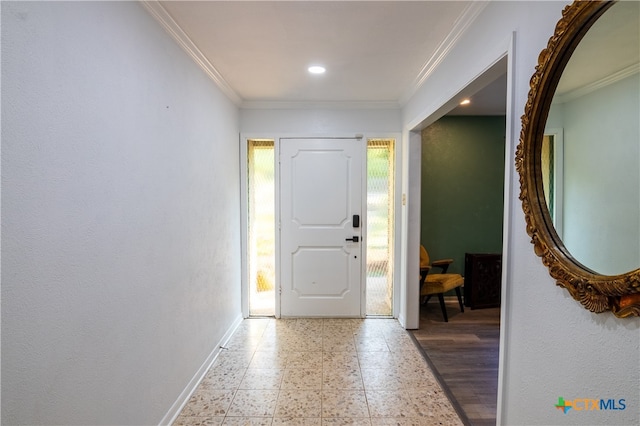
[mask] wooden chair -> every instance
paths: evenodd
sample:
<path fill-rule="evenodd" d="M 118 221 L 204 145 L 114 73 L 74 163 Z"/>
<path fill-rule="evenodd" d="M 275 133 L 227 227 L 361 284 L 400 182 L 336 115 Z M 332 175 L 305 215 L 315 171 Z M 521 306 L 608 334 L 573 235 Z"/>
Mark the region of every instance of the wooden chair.
<path fill-rule="evenodd" d="M 430 299 L 432 295 L 436 294 L 439 300 L 445 322 L 448 322 L 448 318 L 444 298 L 444 293 L 454 289 L 456 293 L 462 313 L 464 310 L 460 288 L 464 283 L 464 278 L 459 274 L 451 273 L 447 273 L 447 269 L 454 259 L 444 259 L 435 261 L 430 263 L 429 256 L 425 248 L 421 244 L 420 249 L 420 291 L 421 303 L 424 304 Z M 440 273 L 429 273 L 433 267 L 441 269 Z"/>

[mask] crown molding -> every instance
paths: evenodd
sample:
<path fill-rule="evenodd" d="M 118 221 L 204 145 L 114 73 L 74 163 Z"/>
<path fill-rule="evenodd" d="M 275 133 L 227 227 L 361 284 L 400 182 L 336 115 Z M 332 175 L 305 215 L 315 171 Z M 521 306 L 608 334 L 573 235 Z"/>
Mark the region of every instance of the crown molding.
<path fill-rule="evenodd" d="M 418 75 L 410 87 L 400 99 L 399 103 L 403 105 L 414 95 L 448 54 L 458 41 L 479 15 L 487 6 L 489 2 L 483 1 L 472 1 L 464 10 L 455 22 L 452 29 L 444 40 L 440 44 L 434 53 L 422 67 Z"/>
<path fill-rule="evenodd" d="M 400 109 L 401 105 L 395 101 L 305 101 L 243 101 L 240 106 L 241 109 L 330 109 L 334 110 L 381 109 Z"/>
<path fill-rule="evenodd" d="M 242 103 L 242 99 L 231 87 L 217 70 L 195 44 L 166 10 L 157 0 L 141 0 L 142 4 L 145 8 L 179 44 L 191 57 L 229 99 L 238 106 Z"/>
<path fill-rule="evenodd" d="M 597 90 L 622 80 L 635 74 L 640 73 L 640 63 L 636 63 L 619 71 L 594 82 L 590 83 L 559 96 L 556 96 L 553 101 L 554 104 L 560 104 L 572 101 Z"/>
<path fill-rule="evenodd" d="M 484 1 L 470 3 L 464 10 L 455 22 L 451 31 L 438 47 L 435 52 L 423 66 L 412 84 L 402 97 L 396 101 L 322 101 L 318 102 L 298 101 L 245 101 L 238 95 L 179 25 L 161 4 L 159 0 L 139 0 L 147 11 L 151 14 L 219 88 L 234 104 L 244 109 L 377 109 L 399 109 L 413 96 L 447 55 L 488 3 Z"/>

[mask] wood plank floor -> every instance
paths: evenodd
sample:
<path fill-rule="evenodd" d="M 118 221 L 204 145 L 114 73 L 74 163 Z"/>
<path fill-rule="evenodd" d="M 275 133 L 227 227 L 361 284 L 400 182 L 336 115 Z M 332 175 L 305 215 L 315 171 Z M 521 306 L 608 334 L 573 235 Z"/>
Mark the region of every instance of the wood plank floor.
<path fill-rule="evenodd" d="M 481 309 L 471 310 L 466 308 L 464 313 L 460 312 L 458 302 L 454 299 L 446 302 L 449 322 L 444 322 L 439 304 L 436 300 L 421 307 L 420 320 L 420 328 L 412 333 L 441 382 L 465 424 L 475 426 L 496 425 L 500 313 L 500 308 Z"/>

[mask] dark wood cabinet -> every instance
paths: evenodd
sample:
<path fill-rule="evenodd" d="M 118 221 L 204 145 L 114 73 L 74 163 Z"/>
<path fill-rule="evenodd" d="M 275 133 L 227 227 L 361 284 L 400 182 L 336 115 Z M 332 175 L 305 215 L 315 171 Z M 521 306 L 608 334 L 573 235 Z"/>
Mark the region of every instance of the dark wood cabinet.
<path fill-rule="evenodd" d="M 472 309 L 496 307 L 500 306 L 501 288 L 501 264 L 502 258 L 501 254 L 469 253 L 465 253 L 465 269 L 464 300 L 465 305 Z"/>

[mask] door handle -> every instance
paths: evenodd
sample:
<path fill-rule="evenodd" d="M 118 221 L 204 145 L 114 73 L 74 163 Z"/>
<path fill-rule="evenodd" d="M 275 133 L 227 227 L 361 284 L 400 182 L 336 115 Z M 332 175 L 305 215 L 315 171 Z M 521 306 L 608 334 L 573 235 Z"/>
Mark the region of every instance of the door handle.
<path fill-rule="evenodd" d="M 345 239 L 345 241 L 359 242 L 359 236 L 352 236 L 354 237 Z"/>

